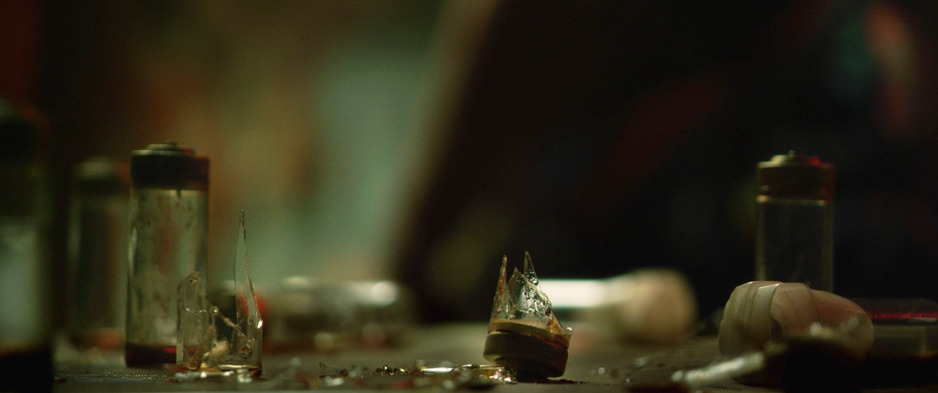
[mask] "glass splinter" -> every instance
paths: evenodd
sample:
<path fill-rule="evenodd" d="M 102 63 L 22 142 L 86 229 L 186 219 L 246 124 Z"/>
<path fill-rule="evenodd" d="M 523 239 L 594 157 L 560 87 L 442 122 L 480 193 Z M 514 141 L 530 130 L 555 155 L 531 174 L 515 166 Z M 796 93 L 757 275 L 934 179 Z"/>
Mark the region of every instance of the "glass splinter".
<path fill-rule="evenodd" d="M 263 322 L 261 318 L 258 304 L 250 276 L 246 239 L 246 227 L 243 209 L 240 213 L 240 234 L 236 248 L 234 268 L 237 324 L 243 334 L 239 334 L 236 347 L 238 356 L 247 364 L 256 365 L 259 371 L 261 363 L 260 353 L 261 337 Z"/>
<path fill-rule="evenodd" d="M 177 365 L 180 370 L 198 370 L 211 352 L 211 346 L 215 340 L 216 332 L 212 322 L 213 318 L 209 312 L 207 303 L 202 291 L 201 277 L 200 272 L 196 271 L 188 275 L 179 285 L 177 289 L 177 305 L 179 314 L 177 338 Z"/>
<path fill-rule="evenodd" d="M 178 285 L 178 306 L 179 318 L 177 348 L 177 368 L 183 372 L 217 373 L 226 374 L 236 371 L 258 377 L 261 373 L 261 341 L 263 324 L 249 272 L 246 241 L 246 229 L 243 210 L 240 217 L 239 237 L 236 247 L 232 293 L 222 302 L 232 305 L 224 310 L 230 314 L 234 314 L 234 321 L 224 315 L 221 308 L 211 304 L 206 300 L 199 272 L 193 272 Z"/>
<path fill-rule="evenodd" d="M 528 379 L 535 380 L 562 375 L 565 368 L 570 335 L 573 330 L 564 327 L 553 313 L 549 298 L 538 288 L 538 281 L 530 254 L 526 252 L 523 265 L 524 273 L 515 268 L 510 278 L 507 277 L 507 256 L 503 257 L 489 327 L 484 354 L 486 358 L 517 373 L 519 379 Z"/>

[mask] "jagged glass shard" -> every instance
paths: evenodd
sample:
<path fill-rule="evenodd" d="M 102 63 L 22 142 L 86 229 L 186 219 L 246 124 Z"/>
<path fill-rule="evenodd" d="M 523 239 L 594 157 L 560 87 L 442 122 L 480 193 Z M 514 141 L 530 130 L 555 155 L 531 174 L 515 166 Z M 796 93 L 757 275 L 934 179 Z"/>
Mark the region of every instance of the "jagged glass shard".
<path fill-rule="evenodd" d="M 215 340 L 216 333 L 212 322 L 213 318 L 206 300 L 202 293 L 201 273 L 197 271 L 190 274 L 179 283 L 177 290 L 178 327 L 177 334 L 177 365 L 180 370 L 198 370 L 211 350 L 211 346 Z"/>
<path fill-rule="evenodd" d="M 245 369 L 253 378 L 261 375 L 261 344 L 263 323 L 249 273 L 246 242 L 246 228 L 242 210 L 240 221 L 240 232 L 237 245 L 234 268 L 233 292 L 229 298 L 231 307 L 225 309 L 235 316 L 234 320 L 227 318 L 219 307 L 210 303 L 205 297 L 199 272 L 193 272 L 180 283 L 177 289 L 177 309 L 179 314 L 177 336 L 177 368 L 182 372 L 221 373 L 240 370 L 243 375 Z"/>
<path fill-rule="evenodd" d="M 547 295 L 539 289 L 537 276 L 535 272 L 530 254 L 526 252 L 524 262 L 524 274 L 515 268 L 510 278 L 507 278 L 507 256 L 503 256 L 502 263 L 491 315 L 491 321 L 504 321 L 520 323 L 534 327 L 544 329 L 551 333 L 568 339 L 572 331 L 570 328 L 564 328 L 553 313 L 550 301 Z"/>
<path fill-rule="evenodd" d="M 508 299 L 507 282 L 506 274 L 507 266 L 507 256 L 503 256 L 499 277 L 497 284 L 496 293 L 493 302 L 493 307 L 490 318 L 493 319 L 508 319 L 508 316 L 513 308 L 513 303 Z"/>
<path fill-rule="evenodd" d="M 261 360 L 261 341 L 263 324 L 256 296 L 250 276 L 246 239 L 246 228 L 243 209 L 240 215 L 240 234 L 236 248 L 234 268 L 237 322 L 237 330 L 242 333 L 231 337 L 234 341 L 230 342 L 236 350 L 239 359 L 246 365 L 256 365 L 260 370 Z"/>

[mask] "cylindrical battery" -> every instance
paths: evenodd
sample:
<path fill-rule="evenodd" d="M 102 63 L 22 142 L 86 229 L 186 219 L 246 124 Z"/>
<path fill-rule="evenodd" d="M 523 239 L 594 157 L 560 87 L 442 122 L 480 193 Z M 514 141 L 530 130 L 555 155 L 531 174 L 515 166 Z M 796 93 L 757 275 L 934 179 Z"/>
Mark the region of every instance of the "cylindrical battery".
<path fill-rule="evenodd" d="M 124 341 L 125 305 L 127 276 L 127 251 L 129 170 L 126 162 L 119 162 L 105 158 L 92 158 L 81 163 L 75 168 L 73 194 L 71 201 L 69 236 L 69 254 L 70 273 L 67 318 L 67 333 L 72 343 L 80 348 L 120 348 Z"/>
<path fill-rule="evenodd" d="M 756 280 L 774 280 L 788 282 L 802 282 L 813 288 L 833 292 L 833 220 L 835 185 L 835 166 L 799 152 L 792 151 L 785 155 L 776 155 L 769 161 L 758 163 L 756 172 L 757 194 L 756 198 L 757 210 L 755 261 Z"/>
<path fill-rule="evenodd" d="M 52 356 L 54 312 L 52 278 L 53 264 L 49 254 L 54 244 L 50 240 L 54 193 L 48 165 L 48 129 L 41 114 L 26 107 L 15 105 L 0 98 L 0 371 L 0 392 L 13 391 L 52 391 L 53 360 Z"/>
<path fill-rule="evenodd" d="M 194 271 L 205 272 L 207 248 L 208 179 L 208 158 L 198 155 L 192 150 L 178 147 L 174 142 L 148 145 L 146 149 L 133 152 L 131 158 L 130 224 L 125 362 L 129 366 L 141 366 L 176 363 L 177 315 L 176 289 L 181 280 Z"/>

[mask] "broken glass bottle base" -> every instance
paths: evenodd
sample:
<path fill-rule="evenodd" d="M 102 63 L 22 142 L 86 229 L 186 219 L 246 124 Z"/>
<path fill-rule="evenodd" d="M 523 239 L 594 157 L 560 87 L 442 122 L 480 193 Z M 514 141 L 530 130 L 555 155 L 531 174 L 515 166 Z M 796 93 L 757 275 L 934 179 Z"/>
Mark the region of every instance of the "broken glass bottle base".
<path fill-rule="evenodd" d="M 555 335 L 544 329 L 521 323 L 516 323 L 504 320 L 491 320 L 490 325 L 484 348 L 484 357 L 498 365 L 514 371 L 518 380 L 539 380 L 563 375 L 567 361 L 569 340 L 561 336 Z"/>
<path fill-rule="evenodd" d="M 524 273 L 514 269 L 511 279 L 507 278 L 507 257 L 503 257 L 483 357 L 514 372 L 519 380 L 541 380 L 562 375 L 565 369 L 571 329 L 563 327 L 552 311 L 551 304 L 546 294 L 539 289 L 537 278 L 530 255 L 526 251 L 524 262 Z"/>

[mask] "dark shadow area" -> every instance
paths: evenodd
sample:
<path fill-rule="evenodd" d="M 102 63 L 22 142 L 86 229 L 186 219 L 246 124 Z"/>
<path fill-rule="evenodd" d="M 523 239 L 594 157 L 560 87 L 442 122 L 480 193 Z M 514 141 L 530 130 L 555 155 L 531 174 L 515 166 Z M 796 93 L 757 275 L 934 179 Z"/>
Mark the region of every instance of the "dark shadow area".
<path fill-rule="evenodd" d="M 530 249 L 541 277 L 605 277 L 649 266 L 668 266 L 684 272 L 696 287 L 702 316 L 722 306 L 733 287 L 753 278 L 754 175 L 756 163 L 795 148 L 836 165 L 835 250 L 835 289 L 844 296 L 937 296 L 933 280 L 938 274 L 938 227 L 936 223 L 936 105 L 934 4 L 926 2 L 727 2 L 568 3 L 547 5 L 528 1 L 507 1 L 499 7 L 486 34 L 452 124 L 449 148 L 412 225 L 413 234 L 400 257 L 403 280 L 421 292 L 428 320 L 486 318 L 502 253 L 519 264 L 523 252 Z M 466 277 L 481 277 L 468 293 L 447 293 Z M 441 269 L 461 253 L 483 257 Z"/>

